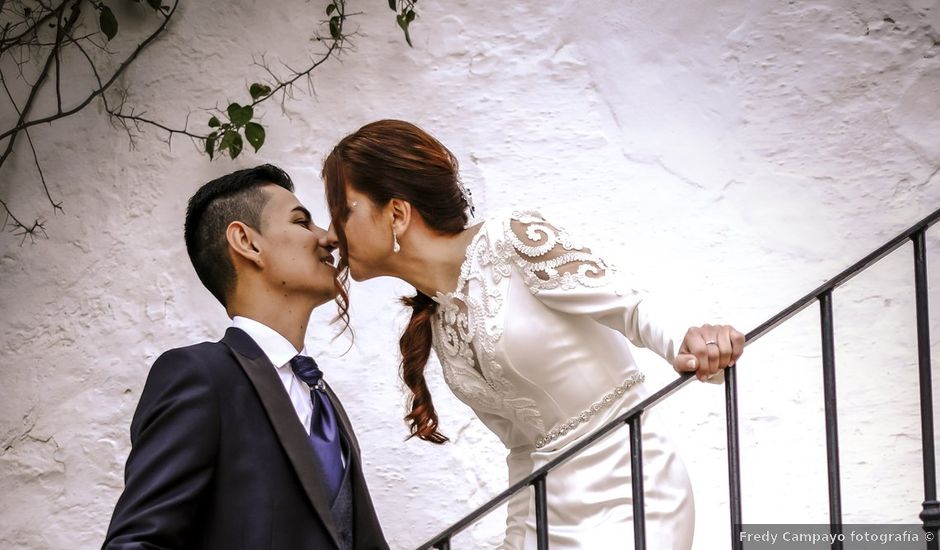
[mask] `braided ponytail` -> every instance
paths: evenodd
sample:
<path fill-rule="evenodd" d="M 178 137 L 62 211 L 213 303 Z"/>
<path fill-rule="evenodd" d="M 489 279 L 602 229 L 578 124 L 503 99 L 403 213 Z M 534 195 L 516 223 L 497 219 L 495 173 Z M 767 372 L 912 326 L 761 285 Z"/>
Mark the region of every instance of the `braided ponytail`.
<path fill-rule="evenodd" d="M 464 230 L 469 220 L 467 211 L 470 207 L 467 194 L 459 182 L 457 159 L 447 148 L 432 136 L 411 123 L 397 120 L 382 120 L 368 124 L 339 142 L 325 160 L 322 173 L 326 188 L 327 200 L 340 251 L 339 271 L 346 276 L 348 249 L 344 225 L 350 214 L 347 198 L 347 188 L 363 193 L 375 204 L 382 207 L 395 197 L 409 202 L 428 227 L 442 235 L 455 235 Z M 424 375 L 432 344 L 431 317 L 438 306 L 430 297 L 419 292 L 415 297 L 402 297 L 402 303 L 412 308 L 412 317 L 400 340 L 401 361 L 401 378 L 412 394 L 409 400 L 410 411 L 405 417 L 411 436 L 438 444 L 446 442 L 447 438 L 438 431 L 438 419 Z M 348 295 L 339 291 L 340 320 L 348 323 Z"/>
<path fill-rule="evenodd" d="M 403 381 L 412 393 L 409 403 L 411 411 L 405 416 L 405 421 L 410 423 L 409 428 L 412 437 L 416 436 L 420 439 L 441 445 L 449 439 L 438 431 L 438 419 L 424 375 L 424 371 L 430 352 L 432 342 L 431 325 L 431 317 L 435 311 L 437 304 L 425 294 L 418 292 L 414 297 L 402 297 L 402 302 L 413 309 L 412 316 L 400 340 L 400 348 L 402 356 L 401 375 Z"/>

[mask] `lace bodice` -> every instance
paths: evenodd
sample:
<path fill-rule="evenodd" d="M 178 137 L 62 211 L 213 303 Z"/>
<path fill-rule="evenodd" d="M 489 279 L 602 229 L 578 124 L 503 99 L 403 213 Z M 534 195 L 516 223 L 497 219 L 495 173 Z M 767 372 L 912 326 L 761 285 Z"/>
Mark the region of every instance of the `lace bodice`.
<path fill-rule="evenodd" d="M 644 306 L 642 296 L 624 284 L 613 268 L 587 247 L 534 211 L 488 218 L 471 241 L 454 292 L 436 294 L 437 310 L 433 318 L 433 341 L 447 384 L 510 449 L 545 447 L 590 424 L 604 410 L 644 394 L 642 373 L 638 370 L 623 336 L 638 346 L 649 347 L 671 362 L 678 344 L 675 331 L 654 320 Z"/>

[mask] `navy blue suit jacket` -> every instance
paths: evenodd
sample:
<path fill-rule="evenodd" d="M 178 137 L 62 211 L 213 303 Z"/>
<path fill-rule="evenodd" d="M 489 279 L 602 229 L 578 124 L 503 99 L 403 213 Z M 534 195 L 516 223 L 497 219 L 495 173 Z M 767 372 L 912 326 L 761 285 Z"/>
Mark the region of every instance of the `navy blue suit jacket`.
<path fill-rule="evenodd" d="M 158 358 L 151 370 L 131 425 L 131 451 L 125 466 L 125 490 L 118 500 L 103 548 L 109 550 L 177 549 L 262 550 L 332 550 L 340 547 L 326 489 L 318 474 L 317 458 L 274 367 L 251 338 L 240 329 L 230 328 L 220 342 L 209 342 L 168 351 Z M 359 447 L 347 417 L 335 395 L 327 389 L 350 449 L 350 469 L 354 506 L 354 549 L 359 550 L 388 549 L 362 473 Z"/>

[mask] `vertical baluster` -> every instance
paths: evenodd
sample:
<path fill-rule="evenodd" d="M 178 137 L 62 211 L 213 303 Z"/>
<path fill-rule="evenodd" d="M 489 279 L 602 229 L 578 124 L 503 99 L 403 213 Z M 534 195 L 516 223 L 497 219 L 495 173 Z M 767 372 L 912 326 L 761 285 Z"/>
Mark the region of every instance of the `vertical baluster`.
<path fill-rule="evenodd" d="M 926 261 L 925 228 L 912 235 L 914 248 L 915 295 L 917 330 L 920 395 L 925 501 L 920 516 L 925 531 L 932 532 L 935 536 L 927 545 L 928 550 L 938 550 L 937 532 L 940 527 L 940 504 L 937 500 L 933 415 L 932 383 L 930 365 L 930 348 L 928 302 L 928 287 Z"/>
<path fill-rule="evenodd" d="M 842 534 L 841 494 L 839 457 L 836 388 L 835 375 L 834 340 L 832 300 L 832 290 L 827 290 L 819 296 L 821 316 L 822 356 L 823 363 L 824 393 L 828 470 L 830 525 L 831 534 Z M 836 550 L 842 550 L 842 541 L 835 541 L 832 547 Z"/>
<path fill-rule="evenodd" d="M 437 543 L 434 547 L 439 550 L 450 550 L 450 539 L 449 537 L 444 539 Z"/>
<path fill-rule="evenodd" d="M 548 537 L 547 503 L 546 488 L 546 476 L 544 475 L 535 479 L 533 483 L 535 491 L 536 517 L 537 545 L 538 550 L 548 550 L 549 546 Z"/>
<path fill-rule="evenodd" d="M 741 503 L 740 468 L 736 376 L 736 368 L 728 368 L 724 370 L 725 380 L 726 408 L 726 425 L 730 505 L 732 543 L 731 548 L 735 550 L 742 550 L 743 546 L 740 536 L 742 520 Z"/>
<path fill-rule="evenodd" d="M 641 426 L 642 412 L 631 417 L 627 420 L 630 430 L 631 463 L 632 475 L 632 489 L 635 550 L 645 550 L 646 546 L 645 520 L 644 487 L 642 457 L 642 435 Z"/>

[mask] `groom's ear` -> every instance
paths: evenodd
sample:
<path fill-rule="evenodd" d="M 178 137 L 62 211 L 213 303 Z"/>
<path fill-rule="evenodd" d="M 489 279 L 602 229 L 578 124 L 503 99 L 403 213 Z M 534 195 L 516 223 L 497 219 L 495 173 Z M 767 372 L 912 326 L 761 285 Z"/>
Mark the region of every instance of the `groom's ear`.
<path fill-rule="evenodd" d="M 234 254 L 242 258 L 246 261 L 256 264 L 258 268 L 263 267 L 263 261 L 261 257 L 261 251 L 256 232 L 242 222 L 238 221 L 232 221 L 226 229 L 226 237 L 229 247 Z"/>
<path fill-rule="evenodd" d="M 405 234 L 412 220 L 412 207 L 409 202 L 398 198 L 394 198 L 389 201 L 389 209 L 392 220 L 392 224 L 399 235 Z"/>

